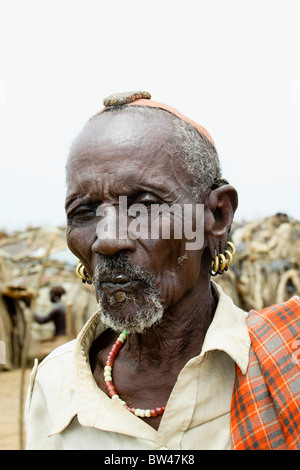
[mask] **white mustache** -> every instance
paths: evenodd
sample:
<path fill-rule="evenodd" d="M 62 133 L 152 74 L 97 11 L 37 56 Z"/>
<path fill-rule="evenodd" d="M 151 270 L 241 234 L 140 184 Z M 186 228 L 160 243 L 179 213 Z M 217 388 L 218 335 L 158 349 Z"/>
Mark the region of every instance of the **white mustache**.
<path fill-rule="evenodd" d="M 108 257 L 102 256 L 96 266 L 93 281 L 96 288 L 100 288 L 101 283 L 105 282 L 120 283 L 124 283 L 129 282 L 134 280 L 138 280 L 142 281 L 146 284 L 155 289 L 154 277 L 150 275 L 139 267 L 131 264 L 128 260 L 122 253 L 118 255 L 113 257 Z"/>

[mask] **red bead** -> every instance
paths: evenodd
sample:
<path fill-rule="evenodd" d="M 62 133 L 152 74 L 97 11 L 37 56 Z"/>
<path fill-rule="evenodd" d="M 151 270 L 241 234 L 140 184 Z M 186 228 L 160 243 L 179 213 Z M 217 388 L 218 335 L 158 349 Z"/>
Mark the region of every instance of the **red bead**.
<path fill-rule="evenodd" d="M 108 366 L 112 367 L 114 362 L 114 360 L 119 350 L 122 346 L 123 342 L 119 340 L 116 340 L 109 353 L 106 360 L 105 365 Z M 116 396 L 117 392 L 114 385 L 112 381 L 109 381 L 105 383 L 109 396 L 112 398 L 115 394 Z M 151 409 L 150 411 L 150 415 L 151 417 L 155 417 L 164 413 L 165 409 L 165 405 L 161 407 L 156 407 L 155 409 Z M 131 412 L 131 413 L 135 414 L 136 408 L 131 407 L 126 404 L 123 406 Z"/>

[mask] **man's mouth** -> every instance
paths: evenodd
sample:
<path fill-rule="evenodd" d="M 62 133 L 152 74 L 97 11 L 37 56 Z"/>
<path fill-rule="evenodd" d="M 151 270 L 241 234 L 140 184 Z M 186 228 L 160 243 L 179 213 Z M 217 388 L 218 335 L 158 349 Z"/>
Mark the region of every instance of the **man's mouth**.
<path fill-rule="evenodd" d="M 113 295 L 118 292 L 131 293 L 136 289 L 140 282 L 139 280 L 134 280 L 129 276 L 125 274 L 120 273 L 118 274 L 110 274 L 102 276 L 101 281 L 101 287 L 105 293 L 109 295 Z"/>

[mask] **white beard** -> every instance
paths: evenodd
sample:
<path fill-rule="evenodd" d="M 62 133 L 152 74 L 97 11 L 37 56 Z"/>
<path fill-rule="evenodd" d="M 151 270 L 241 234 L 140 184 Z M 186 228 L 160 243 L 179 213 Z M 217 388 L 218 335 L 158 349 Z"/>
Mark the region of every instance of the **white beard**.
<path fill-rule="evenodd" d="M 164 312 L 164 309 L 156 294 L 152 293 L 147 295 L 147 305 L 143 308 L 138 308 L 134 294 L 127 294 L 127 297 L 123 304 L 127 303 L 131 303 L 131 309 L 135 310 L 134 314 L 121 319 L 106 310 L 102 305 L 101 299 L 99 302 L 99 313 L 101 321 L 107 326 L 117 332 L 121 331 L 124 329 L 129 333 L 142 333 L 157 323 L 161 320 Z M 111 305 L 118 303 L 114 295 L 107 299 Z"/>
<path fill-rule="evenodd" d="M 121 254 L 113 258 L 101 257 L 96 268 L 93 281 L 98 296 L 99 314 L 102 322 L 109 327 L 118 332 L 124 329 L 128 332 L 132 332 L 141 333 L 155 324 L 160 321 L 164 313 L 164 309 L 159 299 L 158 293 L 154 282 L 154 278 L 136 266 L 131 265 L 125 256 Z M 126 299 L 120 303 L 116 298 L 115 294 L 111 295 L 105 294 L 101 288 L 101 279 L 108 273 L 112 273 L 115 271 L 120 271 L 135 280 L 140 280 L 144 285 L 142 297 L 136 293 L 130 293 L 126 294 Z M 121 315 L 122 319 L 118 313 L 118 310 L 125 310 L 125 314 Z M 126 310 L 129 312 L 126 316 Z"/>

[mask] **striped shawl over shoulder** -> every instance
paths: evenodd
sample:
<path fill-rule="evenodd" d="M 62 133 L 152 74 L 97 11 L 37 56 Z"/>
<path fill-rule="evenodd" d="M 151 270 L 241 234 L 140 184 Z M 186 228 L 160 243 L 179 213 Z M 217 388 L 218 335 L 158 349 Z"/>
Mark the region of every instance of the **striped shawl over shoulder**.
<path fill-rule="evenodd" d="M 293 297 L 288 301 L 265 309 L 259 312 L 251 311 L 247 318 L 251 343 L 248 371 L 244 376 L 236 365 L 236 377 L 231 412 L 231 434 L 233 449 L 240 450 L 244 449 L 261 450 L 300 450 L 300 297 Z"/>

